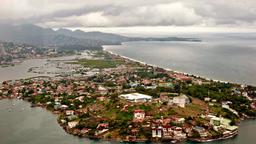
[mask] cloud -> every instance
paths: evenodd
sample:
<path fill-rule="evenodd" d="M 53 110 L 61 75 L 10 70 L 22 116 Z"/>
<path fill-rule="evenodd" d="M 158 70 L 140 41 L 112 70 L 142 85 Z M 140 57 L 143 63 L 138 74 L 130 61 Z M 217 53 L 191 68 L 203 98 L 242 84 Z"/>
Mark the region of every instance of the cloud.
<path fill-rule="evenodd" d="M 237 0 L 216 0 L 212 1 L 200 0 L 134 0 L 67 0 L 42 0 L 38 1 L 32 0 L 1 0 L 0 9 L 0 21 L 8 23 L 32 23 L 50 27 L 118 27 L 133 26 L 220 26 L 224 25 L 241 26 L 255 26 L 256 20 L 256 0 L 245 0 L 241 1 Z"/>
<path fill-rule="evenodd" d="M 60 26 L 84 26 L 88 27 L 103 26 L 107 27 L 110 26 L 147 26 L 170 25 L 193 25 L 198 24 L 202 21 L 202 17 L 196 14 L 194 10 L 183 6 L 181 3 L 172 3 L 168 4 L 162 4 L 151 6 L 144 6 L 127 9 L 121 11 L 117 9 L 109 9 L 106 11 L 102 11 L 92 12 L 84 15 L 64 17 L 55 19 L 51 22 L 42 23 L 49 26 L 53 26 L 57 23 L 60 23 Z"/>

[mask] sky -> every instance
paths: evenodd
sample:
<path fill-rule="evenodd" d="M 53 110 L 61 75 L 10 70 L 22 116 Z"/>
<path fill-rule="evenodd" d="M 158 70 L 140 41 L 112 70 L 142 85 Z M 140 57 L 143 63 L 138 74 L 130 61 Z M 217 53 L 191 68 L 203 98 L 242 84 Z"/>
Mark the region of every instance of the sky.
<path fill-rule="evenodd" d="M 64 27 L 73 28 L 115 28 L 144 27 L 148 28 L 155 27 L 189 27 L 193 28 L 197 27 L 210 28 L 218 28 L 222 27 L 237 29 L 256 29 L 256 0 L 0 0 L 0 23 L 8 23 L 17 24 L 30 23 L 45 27 L 56 28 Z"/>

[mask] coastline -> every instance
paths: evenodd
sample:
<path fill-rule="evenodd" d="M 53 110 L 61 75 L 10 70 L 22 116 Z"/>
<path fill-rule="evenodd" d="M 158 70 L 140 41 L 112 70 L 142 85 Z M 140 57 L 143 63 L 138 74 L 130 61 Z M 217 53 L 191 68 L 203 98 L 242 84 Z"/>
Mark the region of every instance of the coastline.
<path fill-rule="evenodd" d="M 141 64 L 150 66 L 155 67 L 161 68 L 167 71 L 174 72 L 174 73 L 178 73 L 191 76 L 203 79 L 210 81 L 217 82 L 226 83 L 230 83 L 240 85 L 246 85 L 244 84 L 232 82 L 221 80 L 213 79 L 206 77 L 201 76 L 196 74 L 192 74 L 185 72 L 174 70 L 169 68 L 165 68 L 158 66 L 154 64 L 150 64 L 142 61 L 131 58 L 128 57 L 123 55 L 117 54 L 109 50 L 106 50 L 108 49 L 103 47 L 103 51 L 107 52 L 113 55 L 121 57 L 125 59 L 127 59 L 131 61 L 137 62 Z"/>
<path fill-rule="evenodd" d="M 123 56 L 121 56 L 110 51 L 108 51 L 105 49 L 103 49 L 103 50 L 112 55 L 124 58 L 125 59 L 132 61 L 137 62 L 144 65 L 148 65 L 154 67 L 158 67 L 158 66 L 139 61 L 134 59 Z M 85 135 L 85 138 L 94 139 L 100 139 L 106 141 L 116 141 L 120 142 L 121 140 L 117 138 L 115 139 L 116 138 L 109 139 L 94 137 L 86 137 Z M 226 139 L 232 138 L 233 137 L 237 135 L 238 134 L 234 134 L 224 138 L 220 138 L 208 140 L 205 142 L 216 141 Z M 66 132 L 80 137 L 78 134 L 80 133 L 76 133 L 72 131 L 67 130 L 65 127 L 65 125 L 61 125 L 61 123 L 58 124 L 66 131 Z M 190 75 L 189 74 L 175 71 L 169 69 L 163 68 L 164 70 L 176 73 L 181 73 L 186 75 Z M 44 105 L 38 105 L 36 106 L 41 107 L 47 109 Z M 53 111 L 49 110 L 54 114 L 56 114 L 55 111 Z M 135 142 L 142 142 L 139 140 L 137 141 Z M 197 76 L 200 78 L 204 79 L 204 78 Z M 216 82 L 220 82 L 222 81 L 218 81 Z M 59 115 L 58 112 L 57 115 Z"/>
<path fill-rule="evenodd" d="M 219 138 L 213 139 L 205 139 L 193 138 L 189 138 L 188 141 L 200 143 L 206 143 L 211 142 L 224 140 L 236 137 L 238 134 L 239 133 L 237 129 L 236 131 L 235 131 L 230 134 Z"/>

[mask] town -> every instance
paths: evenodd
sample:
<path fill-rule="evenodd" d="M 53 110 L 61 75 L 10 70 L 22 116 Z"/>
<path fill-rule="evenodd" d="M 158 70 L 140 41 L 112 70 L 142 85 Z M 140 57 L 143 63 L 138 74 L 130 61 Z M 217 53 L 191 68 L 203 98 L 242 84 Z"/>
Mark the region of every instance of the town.
<path fill-rule="evenodd" d="M 239 121 L 249 118 L 255 118 L 256 114 L 256 87 L 208 80 L 195 76 L 171 71 L 130 60 L 126 58 L 104 51 L 98 51 L 94 54 L 102 59 L 80 59 L 67 64 L 78 65 L 82 68 L 86 67 L 86 72 L 91 72 L 91 75 L 81 75 L 78 77 L 41 77 L 3 82 L 0 88 L 0 99 L 9 98 L 9 99 L 16 98 L 25 100 L 31 102 L 31 107 L 38 106 L 43 107 L 58 115 L 58 122 L 68 133 L 82 137 L 97 139 L 131 142 L 144 142 L 148 141 L 177 143 L 188 140 L 199 142 L 205 142 L 230 138 L 236 136 L 239 132 Z M 79 70 L 79 73 L 84 73 L 84 71 Z"/>
<path fill-rule="evenodd" d="M 51 46 L 43 47 L 37 47 L 32 45 L 15 43 L 11 42 L 0 42 L 0 66 L 4 67 L 13 66 L 13 65 L 18 64 L 22 62 L 26 59 L 32 59 L 56 57 L 62 56 L 70 54 L 74 54 L 72 52 L 68 51 L 57 51 L 57 47 L 49 47 Z"/>

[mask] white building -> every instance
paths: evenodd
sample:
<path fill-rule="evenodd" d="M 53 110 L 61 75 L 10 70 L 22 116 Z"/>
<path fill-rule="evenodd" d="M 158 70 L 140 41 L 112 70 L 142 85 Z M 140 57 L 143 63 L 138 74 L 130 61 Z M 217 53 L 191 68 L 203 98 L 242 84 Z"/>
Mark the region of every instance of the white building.
<path fill-rule="evenodd" d="M 65 112 L 67 116 L 74 115 L 74 111 L 72 110 L 66 110 Z"/>
<path fill-rule="evenodd" d="M 129 94 L 123 94 L 119 96 L 119 98 L 124 99 L 131 102 L 147 102 L 152 100 L 152 96 L 147 95 L 143 94 L 136 93 L 133 93 Z"/>
<path fill-rule="evenodd" d="M 68 126 L 69 128 L 73 128 L 76 127 L 79 122 L 77 121 L 71 121 L 73 122 L 68 122 Z"/>
<path fill-rule="evenodd" d="M 152 127 L 152 137 L 155 138 L 161 138 L 162 136 L 162 129 L 164 129 L 160 126 L 156 127 Z"/>
<path fill-rule="evenodd" d="M 179 95 L 181 96 L 174 97 L 173 100 L 173 104 L 174 104 L 180 107 L 184 108 L 186 104 L 189 104 L 190 102 L 189 98 L 185 95 Z"/>
<path fill-rule="evenodd" d="M 135 110 L 134 113 L 134 120 L 143 120 L 145 117 L 145 111 L 143 110 Z"/>

